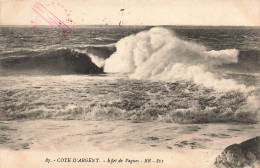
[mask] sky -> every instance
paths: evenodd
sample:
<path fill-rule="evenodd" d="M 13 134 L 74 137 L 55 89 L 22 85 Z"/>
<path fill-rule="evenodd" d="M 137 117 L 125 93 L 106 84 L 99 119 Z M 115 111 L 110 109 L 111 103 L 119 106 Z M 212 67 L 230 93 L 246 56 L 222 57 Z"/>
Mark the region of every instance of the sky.
<path fill-rule="evenodd" d="M 260 0 L 0 0 L 0 25 L 32 25 L 34 24 L 45 25 L 49 24 L 37 13 L 33 9 L 35 3 L 39 2 L 61 20 L 66 24 L 81 25 L 119 25 L 117 24 L 126 25 L 202 25 L 219 26 L 223 25 L 236 26 L 260 26 Z"/>

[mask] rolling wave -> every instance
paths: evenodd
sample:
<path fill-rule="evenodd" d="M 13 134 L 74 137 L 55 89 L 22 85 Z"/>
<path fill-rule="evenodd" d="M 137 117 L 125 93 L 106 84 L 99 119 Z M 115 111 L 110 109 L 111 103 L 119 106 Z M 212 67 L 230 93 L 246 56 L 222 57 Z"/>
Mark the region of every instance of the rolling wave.
<path fill-rule="evenodd" d="M 0 74 L 3 75 L 44 75 L 49 74 L 47 75 L 68 74 L 98 74 L 103 73 L 103 68 L 99 67 L 91 61 L 91 58 L 87 55 L 82 53 L 78 53 L 72 50 L 68 49 L 59 49 L 52 51 L 48 51 L 39 54 L 35 56 L 15 57 L 11 57 L 4 59 L 0 60 L 0 70 L 1 68 Z"/>

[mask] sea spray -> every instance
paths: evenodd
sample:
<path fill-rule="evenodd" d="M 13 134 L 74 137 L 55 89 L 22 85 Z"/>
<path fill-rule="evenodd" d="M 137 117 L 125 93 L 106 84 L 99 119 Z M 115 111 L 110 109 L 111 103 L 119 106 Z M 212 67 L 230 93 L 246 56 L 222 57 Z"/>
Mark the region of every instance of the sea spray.
<path fill-rule="evenodd" d="M 208 70 L 211 66 L 231 63 L 235 63 L 238 61 L 237 56 L 239 52 L 235 49 L 230 49 L 217 51 L 213 50 L 208 52 L 204 46 L 195 43 L 182 40 L 176 36 L 173 32 L 167 29 L 159 27 L 155 27 L 147 31 L 144 31 L 134 35 L 129 36 L 120 40 L 116 45 L 117 51 L 107 59 L 104 68 L 105 72 L 122 73 L 129 73 L 131 78 L 142 79 L 154 79 L 168 81 L 188 80 L 200 85 L 222 91 L 239 90 L 244 91 L 248 88 L 242 84 L 239 84 L 235 81 L 231 79 L 220 79 L 216 77 L 216 75 Z"/>

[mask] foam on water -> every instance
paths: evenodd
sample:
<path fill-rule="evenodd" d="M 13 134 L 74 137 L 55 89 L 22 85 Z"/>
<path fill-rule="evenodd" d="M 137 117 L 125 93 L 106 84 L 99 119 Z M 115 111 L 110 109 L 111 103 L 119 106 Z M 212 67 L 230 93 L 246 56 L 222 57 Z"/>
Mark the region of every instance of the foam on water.
<path fill-rule="evenodd" d="M 231 79 L 218 79 L 214 73 L 209 71 L 208 69 L 213 66 L 231 63 L 237 63 L 238 59 L 237 57 L 239 52 L 235 49 L 230 49 L 217 51 L 213 50 L 208 52 L 204 46 L 194 43 L 182 40 L 169 30 L 164 28 L 157 27 L 149 30 L 138 33 L 138 34 L 129 36 L 120 40 L 116 45 L 117 51 L 107 59 L 104 68 L 105 72 L 130 73 L 130 76 L 137 79 L 156 79 L 168 81 L 188 80 L 200 85 L 222 91 L 239 90 L 244 91 L 248 89 L 244 86 Z"/>
<path fill-rule="evenodd" d="M 257 95 L 250 96 L 240 92 L 235 91 L 225 92 L 218 92 L 187 81 L 171 82 L 139 80 L 135 80 L 121 76 L 117 77 L 113 76 L 78 76 L 72 75 L 64 76 L 46 76 L 32 77 L 28 76 L 18 77 L 2 77 L 0 84 L 2 86 L 0 90 L 0 120 L 41 119 L 84 120 L 131 120 L 137 122 L 157 121 L 164 122 L 191 123 L 237 122 L 250 123 L 257 123 L 260 108 L 258 104 L 259 100 Z"/>

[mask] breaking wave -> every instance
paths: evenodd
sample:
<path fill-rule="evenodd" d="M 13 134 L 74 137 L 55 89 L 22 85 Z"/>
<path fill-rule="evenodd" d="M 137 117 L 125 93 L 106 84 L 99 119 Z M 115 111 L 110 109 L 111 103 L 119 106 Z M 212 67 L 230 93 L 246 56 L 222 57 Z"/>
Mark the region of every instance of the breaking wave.
<path fill-rule="evenodd" d="M 91 61 L 99 67 L 104 67 L 105 63 L 105 60 L 111 56 L 116 50 L 116 48 L 114 44 L 110 44 L 108 45 L 88 45 L 75 48 L 75 51 L 79 53 L 82 53 L 88 55 L 91 59 Z"/>
<path fill-rule="evenodd" d="M 216 51 L 207 51 L 205 46 L 182 40 L 169 30 L 164 28 L 157 27 L 122 39 L 116 44 L 117 51 L 110 56 L 106 61 L 104 68 L 105 72 L 116 73 L 129 73 L 131 78 L 140 79 L 156 79 L 168 81 L 188 80 L 200 85 L 222 91 L 239 90 L 243 91 L 248 90 L 245 85 L 239 84 L 235 81 L 231 79 L 224 79 L 211 72 L 210 69 L 227 64 L 237 64 L 239 51 L 235 49 L 231 49 Z"/>
<path fill-rule="evenodd" d="M 44 75 L 71 74 L 98 74 L 103 73 L 103 68 L 98 67 L 97 65 L 93 63 L 90 57 L 86 54 L 76 52 L 72 50 L 65 48 L 61 48 L 63 49 L 59 49 L 47 51 L 30 56 L 18 57 L 10 57 L 0 60 L 0 65 L 1 69 L 0 74 L 3 75 Z"/>
<path fill-rule="evenodd" d="M 20 50 L 13 52 L 12 51 L 4 53 L 4 57 L 0 59 L 0 75 L 38 75 L 75 74 L 98 74 L 103 73 L 103 67 L 105 63 L 105 59 L 109 58 L 112 53 L 116 51 L 114 44 L 108 45 L 88 45 L 75 47 L 71 49 L 64 47 L 55 49 L 37 50 L 30 50 L 32 49 L 24 50 Z"/>

